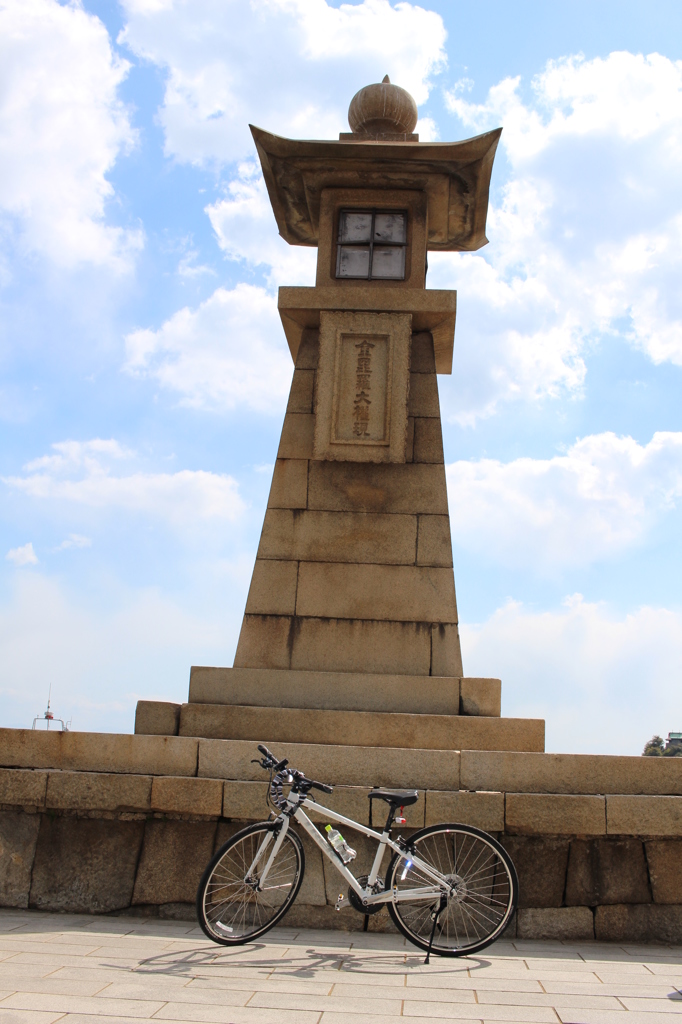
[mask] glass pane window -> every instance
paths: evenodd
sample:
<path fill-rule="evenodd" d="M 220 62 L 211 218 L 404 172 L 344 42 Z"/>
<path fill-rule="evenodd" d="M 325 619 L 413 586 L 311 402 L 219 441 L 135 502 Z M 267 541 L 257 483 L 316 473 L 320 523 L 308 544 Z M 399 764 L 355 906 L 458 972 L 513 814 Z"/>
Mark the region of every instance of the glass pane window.
<path fill-rule="evenodd" d="M 405 251 L 407 243 L 407 211 L 343 210 L 339 214 L 336 278 L 404 280 L 405 275 Z"/>
<path fill-rule="evenodd" d="M 364 242 L 369 243 L 372 236 L 372 216 L 371 212 L 342 211 L 340 215 L 339 232 L 338 239 L 340 243 L 357 242 Z"/>

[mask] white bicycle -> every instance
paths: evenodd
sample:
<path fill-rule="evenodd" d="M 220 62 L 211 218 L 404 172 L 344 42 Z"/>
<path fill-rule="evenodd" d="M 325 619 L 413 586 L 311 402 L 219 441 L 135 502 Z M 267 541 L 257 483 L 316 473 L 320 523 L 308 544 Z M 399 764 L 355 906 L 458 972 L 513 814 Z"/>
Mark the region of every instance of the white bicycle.
<path fill-rule="evenodd" d="M 270 772 L 269 802 L 275 813 L 274 819 L 250 825 L 236 834 L 215 853 L 200 881 L 197 896 L 197 910 L 200 926 L 211 940 L 226 945 L 244 944 L 260 937 L 282 919 L 296 899 L 304 877 L 305 865 L 303 846 L 291 823 L 296 820 L 348 883 L 348 899 L 340 894 L 335 909 L 350 907 L 368 916 L 386 906 L 397 928 L 420 949 L 446 956 L 464 956 L 482 950 L 501 936 L 515 911 L 518 895 L 518 879 L 511 857 L 493 836 L 465 824 L 436 824 L 395 840 L 389 835 L 396 819 L 403 824 L 402 810 L 418 800 L 418 791 L 374 788 L 369 794 L 370 808 L 376 799 L 388 803 L 388 815 L 382 833 L 318 804 L 309 794 L 312 789 L 331 794 L 333 787 L 307 778 L 303 773 L 288 768 L 288 760 L 279 760 L 263 745 L 257 746 L 263 757 L 256 762 Z M 304 808 L 324 813 L 328 819 L 376 840 L 378 845 L 369 876 L 355 877 L 347 865 L 354 853 L 336 832 L 338 851 L 307 816 Z M 379 876 L 387 846 L 393 853 L 384 879 Z M 291 785 L 287 796 L 283 794 L 283 785 Z"/>

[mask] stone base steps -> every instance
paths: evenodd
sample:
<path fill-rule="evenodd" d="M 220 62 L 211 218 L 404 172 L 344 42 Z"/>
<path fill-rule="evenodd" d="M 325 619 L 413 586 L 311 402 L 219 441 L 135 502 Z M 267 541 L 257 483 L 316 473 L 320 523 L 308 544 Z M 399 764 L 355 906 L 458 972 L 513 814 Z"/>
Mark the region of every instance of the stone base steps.
<path fill-rule="evenodd" d="M 313 776 L 342 785 L 403 785 L 423 789 L 539 795 L 550 794 L 566 796 L 615 794 L 634 808 L 647 806 L 647 817 L 662 815 L 664 806 L 673 808 L 682 829 L 682 758 L 465 750 L 414 750 L 286 743 L 275 746 L 275 752 L 291 759 L 293 765 Z M 28 729 L 0 729 L 0 767 L 156 776 L 189 777 L 241 781 L 263 781 L 261 767 L 249 763 L 258 753 L 254 741 L 203 739 L 193 737 L 74 732 L 41 732 Z M 656 832 L 641 817 L 638 830 L 644 833 Z"/>
<path fill-rule="evenodd" d="M 188 703 L 181 706 L 178 735 L 272 743 L 305 743 L 314 737 L 316 744 L 351 745 L 365 747 L 451 750 L 460 749 L 544 751 L 544 720 L 471 717 L 452 715 L 400 714 L 374 712 L 300 709 Z M 135 733 L 155 732 L 159 716 L 153 702 L 138 702 Z"/>
<path fill-rule="evenodd" d="M 128 913 L 192 919 L 194 894 L 204 867 L 215 850 L 248 822 L 266 818 L 266 782 L 138 773 L 150 755 L 163 747 L 201 754 L 202 743 L 232 751 L 239 771 L 248 763 L 236 743 L 157 737 L 108 736 L 100 734 L 38 734 L 29 730 L 0 730 L 0 761 L 42 762 L 44 767 L 0 768 L 0 905 L 82 913 Z M 418 803 L 406 809 L 408 830 L 443 821 L 460 821 L 495 833 L 512 856 L 520 877 L 519 915 L 508 933 L 525 937 L 670 942 L 682 942 L 682 795 L 606 793 L 473 792 L 453 789 L 422 789 Z M 518 783 L 523 763 L 545 767 L 545 785 L 560 785 L 569 763 L 577 780 L 580 766 L 594 787 L 619 777 L 623 786 L 680 790 L 682 759 L 581 757 L 467 751 L 450 756 L 454 787 L 470 776 L 470 758 L 500 772 L 499 757 L 512 757 L 517 771 L 497 774 L 498 780 Z M 350 910 L 336 915 L 332 906 L 344 885 L 305 833 L 306 877 L 289 924 L 325 928 L 361 928 L 364 919 Z M 337 787 L 324 803 L 357 821 L 368 821 L 368 785 Z M 361 834 L 344 829 L 357 851 L 356 874 L 368 871 L 375 849 Z M 123 754 L 137 754 L 137 774 L 123 770 Z M 390 927 L 384 911 L 369 922 L 373 931 Z M 98 760 L 119 769 L 107 772 L 91 770 Z M 310 815 L 321 826 L 327 819 L 322 808 Z M 121 759 L 112 759 L 118 746 Z"/>
<path fill-rule="evenodd" d="M 370 673 L 240 668 L 194 667 L 190 671 L 189 703 L 197 703 L 330 710 L 390 712 L 408 714 L 500 716 L 501 680 L 486 678 L 383 674 Z"/>

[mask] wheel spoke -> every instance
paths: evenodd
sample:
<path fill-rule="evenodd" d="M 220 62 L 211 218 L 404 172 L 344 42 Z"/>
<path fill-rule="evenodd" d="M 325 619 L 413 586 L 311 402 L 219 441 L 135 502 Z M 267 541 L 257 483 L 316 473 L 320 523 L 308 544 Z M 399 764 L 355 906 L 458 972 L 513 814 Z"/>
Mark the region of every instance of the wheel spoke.
<path fill-rule="evenodd" d="M 516 887 L 515 873 L 504 851 L 494 838 L 465 826 L 436 826 L 425 835 L 413 836 L 414 856 L 442 876 L 442 890 L 447 896 L 447 903 L 440 913 L 434 933 L 433 950 L 446 955 L 462 955 L 485 947 L 499 935 L 514 911 Z M 439 911 L 439 898 L 432 896 L 416 896 L 414 901 L 404 899 L 410 890 L 438 884 L 415 864 L 410 867 L 403 878 L 405 860 L 405 856 L 394 858 L 386 885 L 402 896 L 388 905 L 391 914 L 403 933 L 420 947 L 427 948 L 433 927 L 433 913 Z"/>
<path fill-rule="evenodd" d="M 270 849 L 258 859 L 264 841 L 273 839 L 271 830 L 264 827 L 257 827 L 254 831 L 231 842 L 217 860 L 204 882 L 198 901 L 200 922 L 211 938 L 222 943 L 239 943 L 247 941 L 271 927 L 284 913 L 298 892 L 303 866 L 299 839 L 289 831 L 285 836 L 280 848 L 272 862 L 264 883 L 261 888 L 260 877 L 270 857 Z M 247 874 L 258 857 L 252 877 L 247 878 Z"/>

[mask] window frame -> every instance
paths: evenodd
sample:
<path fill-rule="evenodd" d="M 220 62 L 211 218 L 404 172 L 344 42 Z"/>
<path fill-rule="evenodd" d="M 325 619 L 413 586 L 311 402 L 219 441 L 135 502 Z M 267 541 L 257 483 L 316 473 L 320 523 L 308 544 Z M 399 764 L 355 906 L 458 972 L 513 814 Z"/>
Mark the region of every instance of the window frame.
<path fill-rule="evenodd" d="M 378 281 L 406 281 L 408 274 L 407 258 L 410 210 L 404 209 L 377 207 L 356 207 L 342 206 L 337 208 L 337 218 L 335 227 L 336 235 L 336 252 L 335 280 Z M 341 219 L 344 213 L 371 213 L 370 239 L 368 243 L 356 242 L 339 242 L 340 226 Z M 402 214 L 405 219 L 405 238 L 404 242 L 375 243 L 374 239 L 376 214 Z M 379 248 L 400 248 L 404 249 L 402 275 L 398 277 L 387 277 L 383 275 L 374 276 L 372 272 L 374 251 L 375 246 Z M 343 275 L 339 273 L 342 248 L 353 247 L 357 248 L 367 246 L 369 250 L 369 271 L 367 275 L 360 276 L 354 275 Z"/>

